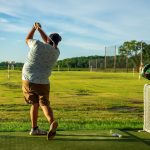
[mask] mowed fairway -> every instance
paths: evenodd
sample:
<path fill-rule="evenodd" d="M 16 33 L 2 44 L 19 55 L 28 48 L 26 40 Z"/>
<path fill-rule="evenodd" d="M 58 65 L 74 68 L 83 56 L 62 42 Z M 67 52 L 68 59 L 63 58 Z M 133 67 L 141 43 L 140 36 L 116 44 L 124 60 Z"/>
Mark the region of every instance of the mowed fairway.
<path fill-rule="evenodd" d="M 51 141 L 47 141 L 45 136 L 29 136 L 27 133 L 23 132 L 12 132 L 6 133 L 8 132 L 2 133 L 0 131 L 0 145 L 2 150 L 26 150 L 30 149 L 34 150 L 38 150 L 42 149 L 47 150 L 51 149 L 54 150 L 121 150 L 149 150 L 150 146 L 150 134 L 141 132 L 141 133 L 133 131 L 120 131 L 114 130 L 118 132 L 124 136 L 121 138 L 116 137 L 112 137 L 109 132 L 110 131 L 104 130 L 102 131 L 59 131 L 56 137 Z"/>
<path fill-rule="evenodd" d="M 138 80 L 138 74 L 126 73 L 112 73 L 90 72 L 53 72 L 51 79 L 51 92 L 50 96 L 51 100 L 51 105 L 54 110 L 55 117 L 59 122 L 59 130 L 63 130 L 94 129 L 110 129 L 114 128 L 121 129 L 133 129 L 142 128 L 143 124 L 143 87 L 145 83 L 148 83 L 148 81 L 144 79 Z M 25 104 L 22 94 L 21 85 L 21 71 L 10 71 L 10 79 L 7 79 L 7 70 L 1 70 L 0 75 L 0 131 L 28 131 L 30 128 L 30 123 L 29 110 L 30 106 Z M 42 126 L 43 129 L 48 129 L 48 124 L 40 109 L 39 114 L 39 126 Z"/>
<path fill-rule="evenodd" d="M 51 100 L 51 106 L 53 107 L 55 116 L 59 123 L 57 135 L 55 139 L 51 141 L 47 141 L 45 136 L 29 136 L 28 133 L 30 129 L 30 121 L 29 112 L 30 106 L 25 104 L 22 94 L 21 87 L 21 71 L 10 71 L 10 79 L 7 78 L 7 71 L 0 71 L 0 145 L 0 149 L 5 150 L 21 150 L 32 149 L 36 150 L 44 148 L 46 150 L 50 149 L 57 150 L 85 150 L 90 150 L 92 149 L 97 150 L 101 149 L 106 150 L 110 149 L 113 150 L 119 149 L 126 150 L 145 150 L 149 149 L 150 141 L 150 133 L 136 132 L 138 129 L 142 129 L 143 123 L 143 85 L 149 82 L 144 79 L 138 80 L 138 74 L 126 73 L 112 73 L 90 72 L 53 72 L 51 79 L 51 92 L 50 96 Z M 49 126 L 40 109 L 39 114 L 39 127 L 48 131 Z M 110 134 L 110 130 L 122 134 L 123 138 L 114 137 Z"/>

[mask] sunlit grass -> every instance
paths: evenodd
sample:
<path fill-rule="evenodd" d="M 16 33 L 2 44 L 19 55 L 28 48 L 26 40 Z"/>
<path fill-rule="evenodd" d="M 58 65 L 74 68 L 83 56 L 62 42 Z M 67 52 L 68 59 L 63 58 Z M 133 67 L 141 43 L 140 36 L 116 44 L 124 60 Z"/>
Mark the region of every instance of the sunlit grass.
<path fill-rule="evenodd" d="M 51 82 L 51 90 L 50 97 L 51 105 L 54 110 L 55 117 L 59 122 L 59 129 L 62 130 L 81 129 L 85 129 L 116 128 L 142 128 L 143 120 L 143 85 L 149 81 L 143 79 L 139 80 L 138 78 L 138 74 L 133 75 L 132 73 L 112 73 L 90 72 L 54 72 L 50 78 Z M 30 125 L 30 121 L 29 112 L 30 106 L 25 104 L 22 93 L 21 86 L 21 71 L 10 71 L 10 79 L 7 78 L 7 71 L 2 71 L 1 69 L 0 74 L 0 123 L 1 121 L 0 130 L 7 130 L 11 131 L 18 130 L 16 131 L 28 130 Z M 44 123 L 43 127 L 47 129 L 47 122 L 41 110 L 39 112 L 39 124 Z"/>

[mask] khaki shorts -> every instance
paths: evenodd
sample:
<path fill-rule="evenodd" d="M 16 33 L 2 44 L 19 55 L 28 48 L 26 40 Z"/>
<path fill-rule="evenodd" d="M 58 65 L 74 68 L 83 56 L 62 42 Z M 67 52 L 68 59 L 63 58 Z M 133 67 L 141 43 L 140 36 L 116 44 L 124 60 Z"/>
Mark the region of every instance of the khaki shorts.
<path fill-rule="evenodd" d="M 26 80 L 23 80 L 22 83 L 22 87 L 23 93 L 26 103 L 31 104 L 39 103 L 42 106 L 46 106 L 44 105 L 49 106 L 50 104 L 49 100 L 50 84 L 38 84 L 32 83 Z"/>

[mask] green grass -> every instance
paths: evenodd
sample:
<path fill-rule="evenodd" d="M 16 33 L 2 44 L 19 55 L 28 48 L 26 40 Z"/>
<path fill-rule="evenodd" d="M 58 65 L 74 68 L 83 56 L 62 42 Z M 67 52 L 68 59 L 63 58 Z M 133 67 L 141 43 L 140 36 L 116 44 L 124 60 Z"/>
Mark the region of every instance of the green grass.
<path fill-rule="evenodd" d="M 132 73 L 113 73 L 91 72 L 73 72 L 54 72 L 50 78 L 51 82 L 51 92 L 50 97 L 51 105 L 54 110 L 55 117 L 59 122 L 59 130 L 96 129 L 111 129 L 115 128 L 122 129 L 135 129 L 142 128 L 143 124 L 143 87 L 145 83 L 148 83 L 148 81 L 144 79 L 138 80 L 138 74 L 133 75 Z M 30 106 L 25 104 L 22 94 L 21 87 L 21 71 L 10 71 L 10 79 L 7 79 L 7 70 L 0 70 L 0 117 L 0 131 L 26 131 L 30 129 L 30 121 L 29 112 Z M 48 128 L 48 124 L 41 110 L 39 112 L 39 125 L 46 129 Z"/>
<path fill-rule="evenodd" d="M 143 132 L 140 133 L 135 131 L 117 130 L 113 130 L 113 132 L 123 135 L 122 138 L 114 137 L 112 137 L 109 130 L 101 130 L 93 131 L 89 130 L 83 131 L 79 130 L 81 131 L 58 131 L 56 136 L 54 140 L 50 141 L 46 141 L 46 136 L 29 136 L 28 133 L 24 132 L 0 132 L 0 141 L 1 149 L 4 150 L 22 150 L 31 149 L 36 150 L 43 149 L 47 150 L 51 149 L 56 150 L 78 150 L 92 150 L 90 149 L 97 150 L 101 150 L 99 149 L 106 150 L 120 150 L 118 149 L 125 150 L 149 150 L 150 142 L 150 134 Z"/>

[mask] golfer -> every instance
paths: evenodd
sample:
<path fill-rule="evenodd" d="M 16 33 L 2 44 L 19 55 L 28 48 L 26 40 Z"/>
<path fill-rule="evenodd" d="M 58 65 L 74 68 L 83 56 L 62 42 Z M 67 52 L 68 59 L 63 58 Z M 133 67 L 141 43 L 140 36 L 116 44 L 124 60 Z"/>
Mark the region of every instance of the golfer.
<path fill-rule="evenodd" d="M 40 24 L 36 22 L 27 36 L 26 38 L 26 42 L 30 50 L 29 50 L 27 58 L 22 71 L 22 87 L 23 93 L 25 100 L 28 104 L 31 104 L 30 112 L 31 122 L 32 127 L 30 133 L 28 134 L 33 135 L 47 135 L 48 140 L 53 138 L 56 134 L 56 131 L 58 124 L 56 120 L 54 120 L 53 110 L 50 106 L 49 96 L 50 90 L 50 85 L 49 76 L 51 75 L 52 69 L 58 58 L 60 53 L 58 46 L 58 44 L 61 40 L 61 36 L 57 33 L 53 33 L 48 37 L 42 29 Z M 49 131 L 48 132 L 40 130 L 37 123 L 38 117 L 38 112 L 39 106 L 40 106 L 42 110 L 50 125 Z M 39 31 L 40 34 L 44 42 L 42 42 L 38 40 L 33 39 L 34 34 L 36 30 Z"/>

